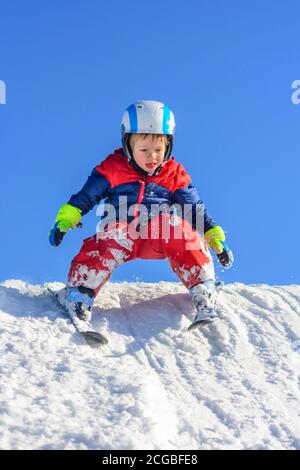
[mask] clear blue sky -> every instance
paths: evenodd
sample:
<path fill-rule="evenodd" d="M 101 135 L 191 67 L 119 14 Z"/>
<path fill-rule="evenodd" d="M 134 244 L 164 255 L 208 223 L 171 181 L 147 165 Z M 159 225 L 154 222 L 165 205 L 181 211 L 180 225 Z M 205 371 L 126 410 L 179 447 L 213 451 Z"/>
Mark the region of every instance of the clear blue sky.
<path fill-rule="evenodd" d="M 177 126 L 174 156 L 185 165 L 210 213 L 225 230 L 236 259 L 234 269 L 217 273 L 226 282 L 285 284 L 298 283 L 300 276 L 299 236 L 300 107 L 291 103 L 292 81 L 300 79 L 299 2 L 274 0 L 262 1 L 217 0 L 157 1 L 86 0 L 22 1 L 5 2 L 0 0 L 0 80 L 5 81 L 7 89 L 6 104 L 0 106 L 0 158 L 1 250 L 0 279 L 18 278 L 35 283 L 55 280 L 64 281 L 72 258 L 80 248 L 82 239 L 94 233 L 97 220 L 94 210 L 83 219 L 84 228 L 68 234 L 59 248 L 55 249 L 48 244 L 47 234 L 52 225 L 58 208 L 79 190 L 94 166 L 120 144 L 120 120 L 124 109 L 137 99 L 152 99 L 166 102 L 174 110 Z M 120 267 L 113 276 L 113 280 L 176 280 L 166 261 L 143 261 L 139 260 Z"/>

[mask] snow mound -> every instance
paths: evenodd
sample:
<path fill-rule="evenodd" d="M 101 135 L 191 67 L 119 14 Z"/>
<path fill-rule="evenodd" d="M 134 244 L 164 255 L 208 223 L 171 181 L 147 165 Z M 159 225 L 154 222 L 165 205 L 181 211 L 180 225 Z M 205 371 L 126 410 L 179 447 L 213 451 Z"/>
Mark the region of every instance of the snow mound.
<path fill-rule="evenodd" d="M 0 284 L 0 449 L 281 449 L 300 449 L 300 286 L 280 286 L 227 284 L 218 296 L 220 320 L 195 332 L 186 332 L 193 315 L 193 307 L 187 290 L 178 283 L 109 283 L 100 293 L 93 311 L 93 326 L 108 335 L 109 344 L 99 349 L 89 347 L 47 293 L 47 286 L 32 286 L 18 280 L 9 280 Z M 64 285 L 51 282 L 51 288 L 59 289 Z"/>

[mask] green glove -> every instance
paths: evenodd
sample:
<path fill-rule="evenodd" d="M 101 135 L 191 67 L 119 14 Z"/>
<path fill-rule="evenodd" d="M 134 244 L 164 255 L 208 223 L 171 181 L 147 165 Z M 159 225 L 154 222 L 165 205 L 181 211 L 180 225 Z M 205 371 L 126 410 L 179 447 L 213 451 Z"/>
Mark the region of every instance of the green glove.
<path fill-rule="evenodd" d="M 61 243 L 66 232 L 71 229 L 80 224 L 81 216 L 81 210 L 69 204 L 63 204 L 60 208 L 56 217 L 54 226 L 48 235 L 49 237 L 49 241 L 52 246 L 57 246 Z"/>
<path fill-rule="evenodd" d="M 67 232 L 68 230 L 73 228 L 80 223 L 81 219 L 81 213 L 82 213 L 80 209 L 69 204 L 65 204 L 60 207 L 55 222 L 58 222 L 57 226 L 60 231 L 63 232 Z"/>
<path fill-rule="evenodd" d="M 204 237 L 206 241 L 210 246 L 217 256 L 219 261 L 224 267 L 229 268 L 232 266 L 234 259 L 232 251 L 230 250 L 228 246 L 225 242 L 225 234 L 223 230 L 220 226 L 214 226 L 205 233 Z"/>
<path fill-rule="evenodd" d="M 221 254 L 224 249 L 223 243 L 221 243 L 225 241 L 225 234 L 223 230 L 220 226 L 215 226 L 210 229 L 204 234 L 205 241 L 210 245 L 211 249 L 216 253 L 214 254 Z"/>

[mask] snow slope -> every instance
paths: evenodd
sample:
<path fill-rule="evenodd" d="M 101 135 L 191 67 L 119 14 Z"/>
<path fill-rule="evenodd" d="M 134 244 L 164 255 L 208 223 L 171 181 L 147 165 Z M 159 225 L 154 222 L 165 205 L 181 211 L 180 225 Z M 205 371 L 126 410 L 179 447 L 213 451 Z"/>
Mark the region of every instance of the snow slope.
<path fill-rule="evenodd" d="M 0 374 L 0 449 L 300 449 L 300 286 L 280 286 L 232 284 L 225 286 L 219 297 L 220 319 L 217 323 L 204 327 L 202 332 L 188 333 L 186 329 L 193 315 L 193 307 L 186 289 L 178 283 L 113 283 L 106 285 L 97 300 L 93 315 L 95 327 L 102 331 L 108 330 L 109 345 L 97 350 L 88 346 L 46 293 L 46 286 L 32 286 L 20 281 L 13 280 L 0 283 Z M 52 282 L 51 287 L 61 288 L 62 284 Z"/>

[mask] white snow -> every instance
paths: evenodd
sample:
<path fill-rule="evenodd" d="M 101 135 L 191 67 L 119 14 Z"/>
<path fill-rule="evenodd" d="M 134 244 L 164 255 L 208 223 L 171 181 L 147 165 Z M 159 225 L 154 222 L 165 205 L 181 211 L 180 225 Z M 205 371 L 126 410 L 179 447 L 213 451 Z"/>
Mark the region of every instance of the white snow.
<path fill-rule="evenodd" d="M 220 320 L 194 333 L 188 333 L 187 328 L 193 316 L 193 309 L 189 294 L 181 284 L 162 282 L 154 284 L 140 283 L 109 283 L 99 294 L 93 313 L 94 328 L 108 331 L 109 345 L 99 349 L 89 347 L 46 293 L 46 286 L 32 286 L 16 279 L 0 283 L 0 449 L 270 449 L 300 449 L 300 286 L 280 286 L 227 284 L 219 295 Z M 51 283 L 58 290 L 63 284 Z"/>

